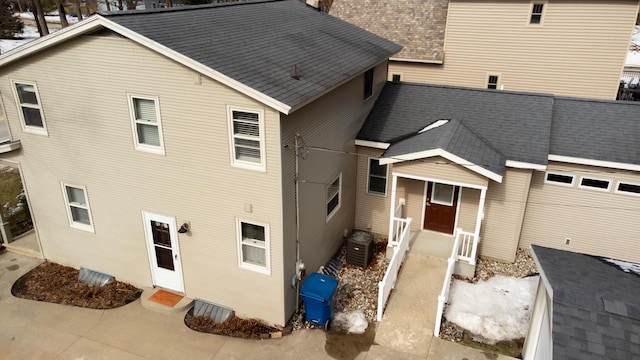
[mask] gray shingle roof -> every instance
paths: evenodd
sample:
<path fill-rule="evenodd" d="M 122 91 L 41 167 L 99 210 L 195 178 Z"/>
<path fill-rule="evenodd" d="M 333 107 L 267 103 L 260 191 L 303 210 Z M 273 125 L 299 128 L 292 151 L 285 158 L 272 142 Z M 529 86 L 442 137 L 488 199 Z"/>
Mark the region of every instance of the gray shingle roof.
<path fill-rule="evenodd" d="M 640 164 L 640 103 L 617 101 L 607 101 L 556 97 L 553 109 L 553 122 L 551 135 L 550 154 L 557 155 L 631 164 Z"/>
<path fill-rule="evenodd" d="M 579 360 L 602 359 L 640 359 L 640 276 L 627 273 L 612 265 L 605 263 L 597 257 L 533 245 L 532 247 L 541 269 L 553 290 L 553 350 L 554 360 L 571 359 Z"/>
<path fill-rule="evenodd" d="M 429 124 L 440 119 L 450 119 L 460 121 L 487 144 L 510 160 L 542 165 L 547 165 L 553 100 L 551 95 L 453 87 L 447 86 L 388 82 L 358 134 L 358 139 L 386 143 L 393 143 L 399 139 L 415 134 Z M 431 147 L 432 143 L 423 143 L 418 139 L 402 150 L 408 153 L 419 152 Z M 469 151 L 474 149 L 457 149 L 461 157 L 469 156 Z M 490 156 L 486 151 L 477 156 Z M 491 166 L 490 161 L 484 165 Z"/>
<path fill-rule="evenodd" d="M 395 156 L 407 154 L 419 148 L 423 151 L 428 150 L 441 149 L 464 159 L 467 164 L 471 164 L 480 165 L 484 168 L 500 176 L 504 175 L 505 163 L 505 156 L 495 149 L 484 139 L 467 126 L 461 121 L 454 119 L 441 126 L 416 134 L 405 139 L 392 144 L 382 156 L 392 158 Z"/>
<path fill-rule="evenodd" d="M 404 46 L 403 50 L 395 56 L 403 59 L 444 61 L 444 43 L 448 6 L 449 0 L 333 0 L 330 10 L 330 14 L 391 40 Z"/>
<path fill-rule="evenodd" d="M 305 5 L 296 0 L 278 1 L 254 1 L 217 5 L 175 8 L 167 10 L 103 14 L 106 18 L 250 87 L 295 109 L 339 84 L 381 62 L 401 49 L 399 45 Z M 291 78 L 293 65 L 297 66 L 299 80 Z"/>

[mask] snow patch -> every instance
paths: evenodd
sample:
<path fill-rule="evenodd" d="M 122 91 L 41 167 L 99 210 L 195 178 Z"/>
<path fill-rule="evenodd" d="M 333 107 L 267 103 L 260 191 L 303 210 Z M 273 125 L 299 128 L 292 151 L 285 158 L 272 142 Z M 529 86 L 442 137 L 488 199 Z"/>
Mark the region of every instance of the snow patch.
<path fill-rule="evenodd" d="M 481 281 L 476 284 L 472 284 L 461 280 L 453 280 L 449 296 L 449 303 L 444 314 L 446 319 L 471 332 L 475 340 L 491 344 L 501 341 L 521 338 L 526 336 L 533 307 L 539 276 L 516 278 L 501 275 L 497 275 L 485 281 Z"/>
<path fill-rule="evenodd" d="M 629 273 L 635 273 L 635 274 L 640 276 L 640 264 L 613 259 L 608 258 L 604 258 L 602 259 L 617 266 L 623 271 Z"/>
<path fill-rule="evenodd" d="M 336 328 L 341 330 L 349 334 L 363 334 L 366 330 L 368 326 L 368 322 L 364 313 L 361 309 L 349 312 L 339 312 L 334 315 L 331 325 L 334 329 Z"/>

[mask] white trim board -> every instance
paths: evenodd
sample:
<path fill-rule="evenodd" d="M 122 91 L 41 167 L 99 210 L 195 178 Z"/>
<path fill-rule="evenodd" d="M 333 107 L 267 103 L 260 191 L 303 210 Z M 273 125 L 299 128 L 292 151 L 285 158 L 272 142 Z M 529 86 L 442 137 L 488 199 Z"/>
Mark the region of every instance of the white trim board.
<path fill-rule="evenodd" d="M 640 171 L 640 165 L 634 164 L 614 162 L 581 158 L 567 156 L 555 155 L 550 154 L 548 157 L 549 161 L 553 161 L 569 163 L 585 165 L 613 168 L 625 170 L 636 171 Z"/>
<path fill-rule="evenodd" d="M 389 148 L 391 144 L 387 143 L 371 141 L 364 140 L 360 140 L 356 139 L 355 141 L 355 145 L 358 146 L 368 147 L 372 148 L 381 149 L 385 150 Z"/>

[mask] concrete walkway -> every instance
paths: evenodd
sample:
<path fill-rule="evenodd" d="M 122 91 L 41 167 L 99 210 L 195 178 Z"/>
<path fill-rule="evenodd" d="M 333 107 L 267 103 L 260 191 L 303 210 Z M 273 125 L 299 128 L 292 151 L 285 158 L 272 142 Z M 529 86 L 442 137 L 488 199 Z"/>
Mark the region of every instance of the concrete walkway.
<path fill-rule="evenodd" d="M 229 359 L 339 359 L 343 360 L 426 359 L 440 360 L 508 359 L 504 357 L 488 356 L 479 351 L 437 339 L 430 340 L 428 352 L 416 356 L 381 345 L 371 345 L 376 332 L 376 324 L 372 324 L 364 335 L 345 335 L 319 330 L 300 330 L 280 339 L 264 340 L 244 340 L 195 332 L 186 327 L 183 322 L 185 313 L 159 314 L 144 308 L 139 300 L 120 308 L 111 310 L 97 310 L 19 299 L 12 296 L 10 289 L 15 280 L 39 264 L 42 260 L 8 252 L 0 254 L 0 359 L 120 359 L 124 360 L 143 359 L 204 359 L 208 360 Z"/>

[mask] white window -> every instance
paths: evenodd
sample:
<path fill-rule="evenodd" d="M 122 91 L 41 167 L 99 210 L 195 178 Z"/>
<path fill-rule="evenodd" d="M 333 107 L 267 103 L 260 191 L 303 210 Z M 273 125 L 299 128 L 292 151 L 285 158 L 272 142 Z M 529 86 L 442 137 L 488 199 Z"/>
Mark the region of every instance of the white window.
<path fill-rule="evenodd" d="M 382 195 L 386 195 L 387 182 L 388 166 L 387 164 L 382 165 L 379 163 L 379 159 L 369 158 L 368 177 L 368 184 L 367 191 L 369 194 Z"/>
<path fill-rule="evenodd" d="M 617 193 L 631 195 L 640 196 L 640 184 L 637 184 L 619 181 L 617 185 L 615 192 Z"/>
<path fill-rule="evenodd" d="M 228 107 L 230 143 L 231 161 L 233 166 L 251 169 L 265 170 L 265 151 L 264 128 L 263 111 L 258 111 L 233 108 Z"/>
<path fill-rule="evenodd" d="M 239 267 L 267 274 L 270 274 L 269 225 L 262 224 L 236 219 L 238 239 Z"/>
<path fill-rule="evenodd" d="M 375 69 L 371 68 L 364 73 L 364 90 L 363 99 L 366 100 L 372 96 L 373 95 L 374 85 L 374 70 Z"/>
<path fill-rule="evenodd" d="M 8 142 L 11 140 L 11 136 L 6 116 L 4 111 L 4 107 L 0 98 L 0 144 Z"/>
<path fill-rule="evenodd" d="M 342 189 L 341 182 L 342 175 L 341 173 L 326 187 L 326 196 L 327 212 L 326 210 L 327 218 L 328 222 L 339 209 L 341 204 L 341 193 Z"/>
<path fill-rule="evenodd" d="M 402 79 L 402 75 L 400 74 L 392 74 L 392 82 L 400 82 Z"/>
<path fill-rule="evenodd" d="M 542 22 L 544 11 L 545 3 L 543 2 L 533 2 L 531 7 L 530 24 L 539 25 L 537 24 L 542 24 Z"/>
<path fill-rule="evenodd" d="M 164 155 L 164 148 L 159 105 L 158 98 L 154 97 L 140 96 L 128 94 L 134 141 L 136 150 L 144 151 Z"/>
<path fill-rule="evenodd" d="M 547 183 L 565 186 L 573 187 L 575 179 L 575 176 L 570 174 L 558 173 L 548 172 L 545 174 L 545 178 L 544 182 Z"/>
<path fill-rule="evenodd" d="M 41 102 L 37 88 L 36 83 L 32 82 L 18 81 L 12 80 L 14 93 L 19 109 L 19 114 L 23 131 L 36 134 L 44 135 L 48 135 L 43 113 Z"/>
<path fill-rule="evenodd" d="M 582 188 L 603 191 L 609 191 L 610 189 L 611 181 L 609 180 L 598 179 L 589 177 L 582 177 L 580 181 L 579 188 Z"/>
<path fill-rule="evenodd" d="M 435 204 L 443 205 L 448 206 L 453 206 L 454 201 L 455 187 L 454 185 L 445 184 L 437 183 L 433 183 L 432 188 L 431 202 Z"/>
<path fill-rule="evenodd" d="M 499 87 L 499 75 L 493 74 L 489 74 L 487 78 L 487 89 L 498 89 Z"/>
<path fill-rule="evenodd" d="M 90 208 L 85 186 L 76 186 L 63 183 L 62 185 L 66 207 L 70 225 L 72 227 L 87 231 L 94 232 Z"/>

